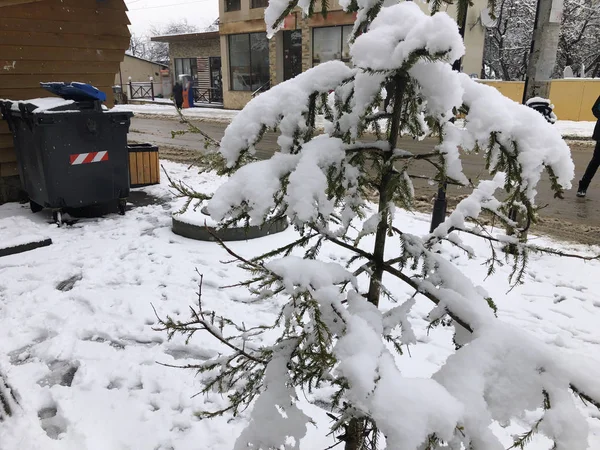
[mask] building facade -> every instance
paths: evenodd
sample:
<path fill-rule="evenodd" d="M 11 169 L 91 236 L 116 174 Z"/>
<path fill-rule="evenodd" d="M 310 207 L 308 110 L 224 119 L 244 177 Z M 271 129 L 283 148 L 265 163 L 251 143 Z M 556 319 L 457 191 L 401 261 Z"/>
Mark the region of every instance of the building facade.
<path fill-rule="evenodd" d="M 123 92 L 128 92 L 128 98 L 132 98 L 128 88 L 129 82 L 134 83 L 143 83 L 147 84 L 152 82 L 155 95 L 167 98 L 172 94 L 171 81 L 168 75 L 168 66 L 131 55 L 126 54 L 120 65 L 120 70 L 115 76 L 114 86 L 121 86 Z M 165 77 L 165 68 L 167 73 Z"/>
<path fill-rule="evenodd" d="M 343 11 L 337 0 L 330 1 L 327 17 L 317 14 L 310 18 L 304 18 L 299 10 L 292 13 L 286 18 L 283 28 L 270 40 L 266 38 L 264 18 L 264 10 L 267 5 L 267 0 L 219 0 L 220 50 L 222 57 L 223 96 L 225 108 L 240 109 L 255 95 L 271 86 L 291 78 L 299 73 L 323 62 L 335 59 L 350 61 L 348 40 L 354 21 L 354 16 Z M 462 63 L 464 72 L 479 77 L 482 65 L 485 31 L 480 19 L 481 10 L 487 5 L 487 0 L 474 0 L 474 6 L 469 8 L 465 33 L 465 43 L 467 51 Z M 446 11 L 454 18 L 456 14 L 454 6 L 449 6 Z M 418 2 L 425 12 L 428 5 Z"/>
<path fill-rule="evenodd" d="M 190 33 L 175 35 L 151 37 L 152 41 L 169 43 L 170 70 L 173 82 L 178 81 L 181 75 L 188 75 L 192 77 L 197 88 L 200 101 L 211 101 L 222 102 L 222 85 L 221 66 L 222 62 L 220 46 L 219 32 Z"/>

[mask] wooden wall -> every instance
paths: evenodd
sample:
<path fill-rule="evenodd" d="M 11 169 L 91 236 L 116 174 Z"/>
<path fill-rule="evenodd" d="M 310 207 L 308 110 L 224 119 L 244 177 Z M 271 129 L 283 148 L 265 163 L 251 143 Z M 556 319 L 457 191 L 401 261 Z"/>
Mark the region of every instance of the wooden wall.
<path fill-rule="evenodd" d="M 130 34 L 128 28 L 127 9 L 123 0 L 0 0 L 0 98 L 16 100 L 52 96 L 38 86 L 41 81 L 78 81 L 92 84 L 106 93 L 109 99 L 107 103 L 112 104 L 112 86 L 125 52 L 129 45 Z M 4 121 L 0 120 L 0 178 L 18 174 L 12 145 L 12 138 Z M 0 191 L 0 203 L 6 200 Z"/>

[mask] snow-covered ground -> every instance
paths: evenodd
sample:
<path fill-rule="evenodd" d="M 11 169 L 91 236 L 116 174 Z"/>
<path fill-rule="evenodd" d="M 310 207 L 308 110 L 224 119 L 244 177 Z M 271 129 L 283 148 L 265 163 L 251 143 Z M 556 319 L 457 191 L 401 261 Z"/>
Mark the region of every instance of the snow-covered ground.
<path fill-rule="evenodd" d="M 134 99 L 128 100 L 133 104 L 151 104 L 170 105 L 174 105 L 174 103 L 171 99 L 167 98 L 161 98 L 157 97 L 153 100 L 149 99 Z"/>
<path fill-rule="evenodd" d="M 197 108 L 191 108 L 183 110 L 183 114 L 188 117 L 196 119 L 201 119 L 213 121 L 229 122 L 240 112 L 237 110 L 228 110 L 212 108 L 199 107 Z M 138 105 L 128 104 L 126 105 L 116 105 L 114 108 L 119 111 L 131 111 L 138 114 L 165 116 L 170 116 L 174 117 L 179 116 L 174 105 L 148 104 Z"/>
<path fill-rule="evenodd" d="M 580 137 L 584 138 L 591 139 L 594 129 L 596 122 L 590 121 L 562 121 L 560 120 L 556 122 L 555 126 L 558 127 L 562 136 L 575 137 Z"/>
<path fill-rule="evenodd" d="M 210 121 L 229 122 L 240 112 L 236 110 L 229 110 L 209 108 L 202 108 L 183 109 L 183 114 L 188 117 L 195 119 L 201 119 Z M 596 122 L 586 121 L 579 122 L 575 121 L 564 121 L 558 120 L 555 125 L 565 137 L 590 139 Z M 116 110 L 124 110 L 131 111 L 137 114 L 165 116 L 178 116 L 174 106 L 170 105 L 151 104 L 139 105 L 129 105 L 115 105 Z"/>
<path fill-rule="evenodd" d="M 220 262 L 231 258 L 216 244 L 185 239 L 171 233 L 171 214 L 179 209 L 182 200 L 173 199 L 164 180 L 161 185 L 143 189 L 161 201 L 132 209 L 124 216 L 112 215 L 98 219 L 83 219 L 71 227 L 58 228 L 48 223 L 49 213 L 32 214 L 26 206 L 15 204 L 0 205 L 0 237 L 14 241 L 21 235 L 51 237 L 54 243 L 49 247 L 0 259 L 0 370 L 19 394 L 22 410 L 0 426 L 0 449 L 5 450 L 43 450 L 184 449 L 230 450 L 249 416 L 247 411 L 236 418 L 228 417 L 199 421 L 194 411 L 223 407 L 224 399 L 217 395 L 193 397 L 203 380 L 190 371 L 166 367 L 157 363 L 184 365 L 198 363 L 221 349 L 209 335 L 199 334 L 186 346 L 179 335 L 169 342 L 164 333 L 153 330 L 157 324 L 152 305 L 160 315 L 184 319 L 190 315 L 188 306 L 196 301 L 199 273 L 204 275 L 203 302 L 206 308 L 220 311 L 249 326 L 271 321 L 276 311 L 273 303 L 246 304 L 247 294 L 243 289 L 219 289 L 243 279 L 245 275 L 237 266 Z M 446 248 L 447 255 L 475 283 L 484 285 L 499 307 L 499 316 L 562 350 L 598 360 L 600 341 L 600 261 L 586 262 L 547 256 L 532 256 L 525 284 L 510 291 L 507 279 L 510 267 L 501 267 L 488 280 L 482 262 L 490 253 L 486 245 L 466 236 L 463 241 L 474 248 L 479 258 L 470 260 L 455 248 Z M 443 327 L 428 331 L 426 317 L 433 305 L 421 297 L 410 314 L 419 343 L 397 361 L 406 376 L 429 376 L 438 369 L 453 349 L 450 330 Z M 321 411 L 305 402 L 304 409 L 315 418 L 319 428 L 311 427 L 302 445 L 303 450 L 323 449 L 336 442 L 328 434 L 329 419 Z M 185 166 L 162 161 L 170 175 L 208 193 L 222 182 L 216 175 L 199 175 Z M 250 256 L 292 240 L 296 231 L 290 230 L 258 240 L 230 244 L 240 254 Z M 428 232 L 429 216 L 398 211 L 395 219 L 398 226 L 409 233 L 422 234 Z M 590 408 L 590 449 L 600 449 L 600 423 Z M 331 261 L 346 262 L 351 254 L 325 245 L 320 255 Z M 494 427 L 508 448 L 512 442 L 511 434 L 525 431 L 523 424 L 514 424 L 506 428 Z M 535 242 L 578 252 L 600 252 L 600 248 L 588 248 L 565 245 L 539 238 Z M 387 285 L 398 298 L 412 294 L 406 287 L 389 278 Z M 530 448 L 536 450 L 547 450 L 550 441 L 537 437 Z"/>

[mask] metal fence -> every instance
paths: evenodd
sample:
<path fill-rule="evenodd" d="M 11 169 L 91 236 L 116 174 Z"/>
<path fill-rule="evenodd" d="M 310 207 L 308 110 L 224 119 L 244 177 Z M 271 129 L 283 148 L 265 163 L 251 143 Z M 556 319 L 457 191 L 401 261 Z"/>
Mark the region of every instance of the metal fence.
<path fill-rule="evenodd" d="M 129 81 L 129 90 L 131 99 L 155 99 L 154 84 L 153 82 L 135 82 Z"/>
<path fill-rule="evenodd" d="M 211 88 L 203 88 L 196 86 L 193 87 L 194 95 L 194 101 L 197 103 L 211 103 L 222 104 L 223 100 L 222 90 L 217 88 L 209 87 Z"/>

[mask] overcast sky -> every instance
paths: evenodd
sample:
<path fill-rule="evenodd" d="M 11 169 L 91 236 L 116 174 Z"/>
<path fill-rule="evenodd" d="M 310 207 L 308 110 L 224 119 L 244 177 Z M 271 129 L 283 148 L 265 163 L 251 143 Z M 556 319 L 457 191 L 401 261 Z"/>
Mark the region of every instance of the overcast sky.
<path fill-rule="evenodd" d="M 125 0 L 128 7 L 132 33 L 141 35 L 146 33 L 151 25 L 159 25 L 168 23 L 172 21 L 180 21 L 187 18 L 188 23 L 196 25 L 202 28 L 211 24 L 218 16 L 218 0 Z"/>

